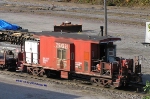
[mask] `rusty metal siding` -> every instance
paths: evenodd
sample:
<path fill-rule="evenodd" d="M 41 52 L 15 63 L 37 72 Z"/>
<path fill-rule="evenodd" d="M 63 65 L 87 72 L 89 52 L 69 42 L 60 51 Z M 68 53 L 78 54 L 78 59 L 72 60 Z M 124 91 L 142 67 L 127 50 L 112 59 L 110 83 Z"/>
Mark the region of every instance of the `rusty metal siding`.
<path fill-rule="evenodd" d="M 61 38 L 61 40 L 58 40 L 58 38 L 52 37 L 41 36 L 40 39 L 40 62 L 41 64 L 39 65 L 43 66 L 48 67 L 54 70 L 58 70 L 71 71 L 69 70 L 73 71 L 74 65 L 73 65 L 74 60 L 69 59 L 71 58 L 71 54 L 74 50 L 74 48 L 72 47 L 74 47 L 72 42 L 65 42 L 70 40 Z"/>
<path fill-rule="evenodd" d="M 55 63 L 56 66 L 55 69 L 67 71 L 71 71 L 72 70 L 72 66 L 73 66 L 71 62 L 72 62 L 71 59 L 70 60 L 72 49 L 71 51 L 72 47 L 71 49 L 72 46 L 70 45 L 74 44 L 70 42 L 64 43 L 66 40 L 65 38 L 63 42 L 63 40 L 59 41 L 55 40 L 57 41 L 53 43 L 55 43 L 55 52 L 56 50 L 55 54 L 56 58 L 54 59 L 56 60 Z"/>
<path fill-rule="evenodd" d="M 76 52 L 75 57 L 75 71 L 77 72 L 86 73 L 84 72 L 89 73 L 90 72 L 91 64 L 91 53 L 90 55 L 91 51 L 91 42 L 90 41 L 76 40 L 75 45 L 75 54 Z"/>
<path fill-rule="evenodd" d="M 51 54 L 51 49 L 52 45 L 51 42 L 51 38 L 50 37 L 42 36 L 40 38 L 40 64 L 43 66 L 50 67 L 50 65 L 51 57 L 50 59 L 52 52 Z"/>
<path fill-rule="evenodd" d="M 82 57 L 83 57 L 82 52 L 82 44 L 81 42 L 80 44 L 81 40 L 75 40 L 74 44 L 75 42 L 75 71 L 78 72 L 82 72 L 82 64 L 83 66 Z"/>

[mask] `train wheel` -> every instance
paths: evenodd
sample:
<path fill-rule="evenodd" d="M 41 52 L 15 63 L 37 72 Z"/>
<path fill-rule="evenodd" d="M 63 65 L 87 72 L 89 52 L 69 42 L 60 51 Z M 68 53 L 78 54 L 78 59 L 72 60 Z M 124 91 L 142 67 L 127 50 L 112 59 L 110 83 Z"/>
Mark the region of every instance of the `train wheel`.
<path fill-rule="evenodd" d="M 43 77 L 44 75 L 44 73 L 39 71 L 40 73 L 38 75 L 39 77 Z"/>
<path fill-rule="evenodd" d="M 33 68 L 29 67 L 27 67 L 27 73 L 30 75 L 32 75 Z"/>
<path fill-rule="evenodd" d="M 34 68 L 33 69 L 32 74 L 36 76 L 38 76 L 39 70 L 40 69 L 36 67 Z"/>
<path fill-rule="evenodd" d="M 91 79 L 91 84 L 96 87 L 97 86 L 99 85 L 97 84 L 98 82 L 93 76 Z"/>
<path fill-rule="evenodd" d="M 38 72 L 38 76 L 41 77 L 45 76 L 44 75 L 44 71 L 45 72 L 43 68 L 39 68 Z"/>
<path fill-rule="evenodd" d="M 92 85 L 96 87 L 97 86 L 99 85 L 95 82 L 92 82 Z"/>
<path fill-rule="evenodd" d="M 103 86 L 105 87 L 103 88 L 110 88 L 112 86 L 108 84 Z"/>
<path fill-rule="evenodd" d="M 112 89 L 113 89 L 117 88 L 113 85 L 110 85 L 111 90 Z"/>
<path fill-rule="evenodd" d="M 110 88 L 112 86 L 109 84 L 109 80 L 104 80 L 103 78 L 102 83 L 103 87 L 106 88 Z"/>

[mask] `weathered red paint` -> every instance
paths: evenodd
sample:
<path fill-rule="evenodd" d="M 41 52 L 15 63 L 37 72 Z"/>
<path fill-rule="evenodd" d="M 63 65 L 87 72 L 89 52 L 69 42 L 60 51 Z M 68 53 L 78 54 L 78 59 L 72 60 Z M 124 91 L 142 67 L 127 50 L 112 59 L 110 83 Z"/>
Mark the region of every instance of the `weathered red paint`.
<path fill-rule="evenodd" d="M 71 57 L 71 53 L 75 52 L 74 51 L 74 44 L 71 42 L 66 42 L 65 39 L 61 38 L 57 39 L 59 38 L 50 37 L 42 36 L 40 38 L 41 45 L 40 46 L 40 63 L 42 66 L 50 68 L 56 70 L 72 71 L 74 70 L 74 59 L 70 59 Z M 65 46 L 63 47 L 67 47 L 65 48 L 66 50 L 66 59 L 58 59 L 57 56 L 57 48 L 62 46 L 61 45 L 61 44 Z"/>
<path fill-rule="evenodd" d="M 120 40 L 122 39 L 118 38 L 108 38 L 101 40 L 97 40 L 85 39 L 87 40 L 82 39 L 65 37 L 66 38 L 61 37 L 62 34 L 59 35 L 55 36 L 40 36 L 40 49 L 39 47 L 40 53 L 39 52 L 40 58 L 40 63 L 33 66 L 41 66 L 45 69 L 47 69 L 47 75 L 49 71 L 51 73 L 53 71 L 59 72 L 58 73 L 61 78 L 66 78 L 68 79 L 70 75 L 68 75 L 73 73 L 77 74 L 81 74 L 91 76 L 93 81 L 100 81 L 104 83 L 101 85 L 109 85 L 113 84 L 114 86 L 118 87 L 122 85 L 122 81 L 125 85 L 127 81 L 123 81 L 128 75 L 126 74 L 133 72 L 133 60 L 131 59 L 124 59 L 120 58 L 116 59 L 115 49 L 115 45 L 113 45 L 113 41 Z M 136 73 L 140 72 L 139 68 L 138 70 L 137 68 Z M 39 70 L 40 69 L 36 70 L 39 71 Z"/>
<path fill-rule="evenodd" d="M 69 77 L 68 72 L 64 71 L 61 71 L 61 78 L 63 78 L 68 79 Z"/>
<path fill-rule="evenodd" d="M 41 36 L 40 39 L 40 65 L 44 66 L 45 67 L 53 68 L 53 64 L 51 63 L 54 63 L 54 56 L 55 58 L 54 53 L 54 48 L 53 50 L 54 46 L 54 45 L 53 41 L 54 43 L 54 38 L 52 37 Z"/>

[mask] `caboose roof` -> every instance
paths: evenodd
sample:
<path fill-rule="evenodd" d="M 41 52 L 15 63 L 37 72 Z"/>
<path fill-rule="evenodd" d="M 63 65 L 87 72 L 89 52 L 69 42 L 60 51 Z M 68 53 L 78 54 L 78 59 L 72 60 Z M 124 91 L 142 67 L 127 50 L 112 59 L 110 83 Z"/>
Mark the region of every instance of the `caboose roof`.
<path fill-rule="evenodd" d="M 59 37 L 57 38 L 61 37 L 66 38 L 70 38 L 84 40 L 88 40 L 96 42 L 104 42 L 113 41 L 111 42 L 115 41 L 118 41 L 122 39 L 120 38 L 109 36 L 103 36 L 93 35 L 89 35 L 82 33 L 78 34 L 80 33 L 73 33 L 59 32 L 44 31 L 41 32 L 35 33 L 35 35 L 42 36 L 48 36 Z"/>

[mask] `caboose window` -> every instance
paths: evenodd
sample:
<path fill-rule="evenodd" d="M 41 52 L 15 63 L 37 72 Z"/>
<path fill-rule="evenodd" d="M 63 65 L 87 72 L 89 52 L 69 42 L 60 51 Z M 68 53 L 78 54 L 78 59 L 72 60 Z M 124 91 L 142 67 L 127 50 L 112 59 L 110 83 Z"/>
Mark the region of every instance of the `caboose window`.
<path fill-rule="evenodd" d="M 57 58 L 62 59 L 66 59 L 66 50 L 64 49 L 59 49 L 58 47 L 57 52 Z"/>
<path fill-rule="evenodd" d="M 114 49 L 113 48 L 109 48 L 109 51 L 113 51 Z"/>
<path fill-rule="evenodd" d="M 62 59 L 66 59 L 66 50 L 64 48 L 62 51 Z"/>
<path fill-rule="evenodd" d="M 109 56 L 113 56 L 113 52 L 109 52 Z"/>
<path fill-rule="evenodd" d="M 61 50 L 59 49 L 57 49 L 57 58 L 61 59 Z"/>
<path fill-rule="evenodd" d="M 113 48 L 109 48 L 109 56 L 114 56 L 114 49 Z"/>

